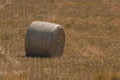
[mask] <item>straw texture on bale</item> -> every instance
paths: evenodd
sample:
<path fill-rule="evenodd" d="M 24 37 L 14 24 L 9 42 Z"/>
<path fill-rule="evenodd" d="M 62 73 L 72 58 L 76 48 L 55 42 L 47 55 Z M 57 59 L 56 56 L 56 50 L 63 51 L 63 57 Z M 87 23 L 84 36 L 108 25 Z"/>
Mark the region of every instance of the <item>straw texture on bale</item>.
<path fill-rule="evenodd" d="M 60 56 L 63 54 L 65 41 L 65 34 L 64 29 L 61 25 L 53 23 L 47 22 L 34 21 L 36 22 L 32 22 L 32 23 L 29 28 L 26 34 L 25 45 L 25 49 L 27 57 L 28 56 L 36 56 L 45 57 Z"/>

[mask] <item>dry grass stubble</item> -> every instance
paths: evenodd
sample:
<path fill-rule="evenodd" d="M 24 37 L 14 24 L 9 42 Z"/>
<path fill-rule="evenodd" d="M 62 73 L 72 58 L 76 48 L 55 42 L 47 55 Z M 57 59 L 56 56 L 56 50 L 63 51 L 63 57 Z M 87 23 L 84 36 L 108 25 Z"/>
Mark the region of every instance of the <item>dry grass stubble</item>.
<path fill-rule="evenodd" d="M 3 80 L 39 80 L 61 80 L 65 79 L 70 80 L 93 80 L 94 76 L 99 72 L 103 71 L 108 72 L 120 72 L 120 37 L 119 38 L 120 32 L 120 28 L 119 26 L 120 24 L 119 19 L 120 21 L 120 16 L 119 11 L 120 5 L 119 1 L 115 0 L 116 1 L 110 0 L 90 0 L 92 1 L 86 0 L 69 0 L 71 1 L 60 0 L 54 1 L 56 0 L 1 0 L 0 3 L 0 79 Z M 47 58 L 32 58 L 24 57 L 25 53 L 24 48 L 24 40 L 27 29 L 31 22 L 35 21 L 36 20 L 43 21 L 47 21 L 59 23 L 65 27 L 66 39 L 66 43 L 65 50 L 63 56 L 59 57 Z"/>

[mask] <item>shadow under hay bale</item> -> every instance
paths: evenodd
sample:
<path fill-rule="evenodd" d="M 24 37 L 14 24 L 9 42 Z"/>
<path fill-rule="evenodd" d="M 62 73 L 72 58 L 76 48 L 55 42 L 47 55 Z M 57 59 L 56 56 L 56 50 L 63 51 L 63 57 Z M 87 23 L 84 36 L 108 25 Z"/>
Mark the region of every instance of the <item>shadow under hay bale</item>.
<path fill-rule="evenodd" d="M 44 53 L 38 54 L 40 53 L 33 54 L 35 53 L 30 53 L 25 55 L 28 57 L 42 57 L 40 58 L 49 57 L 53 57 L 48 53 Z"/>
<path fill-rule="evenodd" d="M 44 22 L 36 21 L 32 23 L 29 28 L 26 35 L 25 42 L 25 46 L 26 56 L 45 57 L 60 56 L 63 54 L 65 41 L 65 35 L 64 28 L 60 25 L 54 23 Z"/>

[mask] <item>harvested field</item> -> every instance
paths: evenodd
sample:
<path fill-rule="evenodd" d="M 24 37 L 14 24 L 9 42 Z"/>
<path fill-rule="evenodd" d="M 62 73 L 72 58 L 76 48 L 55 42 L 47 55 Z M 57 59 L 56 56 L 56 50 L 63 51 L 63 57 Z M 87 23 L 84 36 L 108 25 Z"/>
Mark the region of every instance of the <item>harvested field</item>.
<path fill-rule="evenodd" d="M 98 73 L 99 76 L 99 72 L 118 73 L 119 75 L 120 71 L 120 1 L 118 0 L 68 0 L 70 1 L 64 0 L 0 0 L 0 80 L 94 80 L 94 79 Z M 56 23 L 60 24 L 64 26 L 66 37 L 66 42 L 64 52 L 62 56 L 60 57 L 45 58 L 33 57 L 26 57 L 25 54 L 25 48 L 24 41 L 26 32 L 29 26 L 33 21 L 47 21 Z M 120 80 L 120 79 L 116 79 L 116 80 Z"/>

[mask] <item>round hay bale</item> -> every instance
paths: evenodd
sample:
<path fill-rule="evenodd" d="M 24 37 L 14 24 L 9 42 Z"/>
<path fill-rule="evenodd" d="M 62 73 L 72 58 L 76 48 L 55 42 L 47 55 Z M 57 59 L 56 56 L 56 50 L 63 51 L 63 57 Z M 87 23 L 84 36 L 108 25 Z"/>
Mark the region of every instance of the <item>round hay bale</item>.
<path fill-rule="evenodd" d="M 53 23 L 47 22 L 34 21 L 36 22 L 32 22 L 32 23 L 29 28 L 26 34 L 25 45 L 25 49 L 27 57 L 28 56 L 36 56 L 45 57 L 60 56 L 63 54 L 65 41 L 65 34 L 64 29 L 61 25 Z"/>

